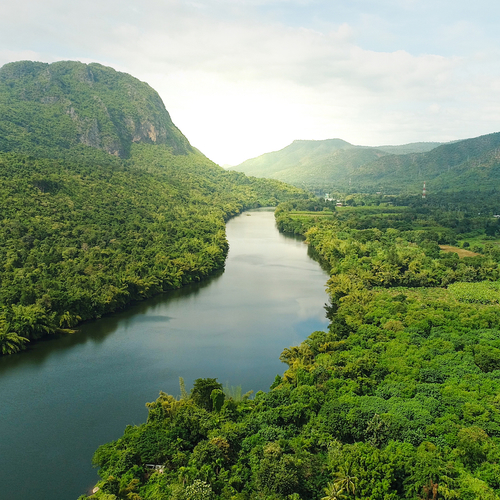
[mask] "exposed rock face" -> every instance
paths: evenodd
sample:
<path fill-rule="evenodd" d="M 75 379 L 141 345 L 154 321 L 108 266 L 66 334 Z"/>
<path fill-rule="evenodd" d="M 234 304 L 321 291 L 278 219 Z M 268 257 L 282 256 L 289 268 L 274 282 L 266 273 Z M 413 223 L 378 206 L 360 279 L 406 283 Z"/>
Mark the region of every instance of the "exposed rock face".
<path fill-rule="evenodd" d="M 0 150 L 19 149 L 19 141 L 14 140 L 14 136 L 23 138 L 27 150 L 30 146 L 29 137 L 37 137 L 36 146 L 40 145 L 40 136 L 47 145 L 66 148 L 80 143 L 123 157 L 128 155 L 132 143 L 164 144 L 172 148 L 174 154 L 187 154 L 193 150 L 188 141 L 174 125 L 160 97 L 152 88 L 129 75 L 95 63 L 89 64 L 68 61 L 51 64 L 23 61 L 8 64 L 0 69 Z M 50 131 L 37 128 L 37 123 L 46 123 L 52 120 L 54 124 Z M 10 121 L 7 106 L 15 109 L 16 122 Z M 39 115 L 43 120 L 32 119 Z"/>
<path fill-rule="evenodd" d="M 132 140 L 134 142 L 144 142 L 161 143 L 165 141 L 166 137 L 166 132 L 165 128 L 161 128 L 157 129 L 154 124 L 146 120 L 146 121 L 139 123 L 134 122 L 130 117 L 127 122 L 131 124 L 129 130 L 133 131 L 132 134 L 133 135 Z"/>
<path fill-rule="evenodd" d="M 79 137 L 80 142 L 86 145 L 96 148 L 101 148 L 101 140 L 97 120 L 95 119 L 90 122 L 89 127 L 80 134 Z"/>

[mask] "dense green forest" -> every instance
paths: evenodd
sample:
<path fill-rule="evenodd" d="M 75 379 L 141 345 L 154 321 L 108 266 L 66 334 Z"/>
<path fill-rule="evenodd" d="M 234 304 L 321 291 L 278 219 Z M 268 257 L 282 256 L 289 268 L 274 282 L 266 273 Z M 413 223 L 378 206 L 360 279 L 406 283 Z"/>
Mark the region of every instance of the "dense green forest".
<path fill-rule="evenodd" d="M 0 69 L 0 255 L 0 349 L 3 355 L 23 350 L 31 340 L 71 330 L 81 321 L 100 316 L 147 297 L 202 279 L 223 266 L 228 249 L 224 221 L 245 208 L 280 204 L 275 215 L 280 230 L 304 235 L 312 251 L 329 271 L 328 331 L 313 332 L 301 345 L 285 348 L 280 358 L 288 368 L 274 380 L 268 393 L 258 392 L 253 399 L 223 387 L 214 379 L 198 379 L 188 394 L 181 380 L 179 397 L 163 393 L 150 404 L 147 423 L 127 427 L 122 438 L 99 448 L 93 458 L 102 479 L 93 498 L 104 500 L 258 500 L 308 500 L 354 498 L 366 500 L 429 499 L 495 500 L 500 498 L 500 228 L 497 198 L 499 133 L 427 150 L 424 144 L 400 154 L 382 148 L 365 161 L 355 156 L 375 153 L 371 148 L 356 148 L 340 140 L 328 145 L 352 155 L 352 187 L 344 174 L 344 206 L 339 207 L 275 180 L 254 179 L 234 171 L 224 171 L 193 148 L 172 122 L 158 94 L 145 83 L 101 65 L 64 62 L 50 64 L 26 62 L 9 64 Z M 402 188 L 419 184 L 424 178 L 446 193 L 427 197 L 405 195 Z M 364 188 L 372 193 L 394 189 L 393 196 L 355 194 Z"/>
<path fill-rule="evenodd" d="M 300 345 L 284 349 L 280 358 L 288 367 L 282 376 L 277 376 L 268 393 L 258 392 L 253 400 L 226 390 L 214 379 L 197 379 L 189 395 L 181 382 L 181 397 L 162 394 L 149 405 L 148 423 L 128 427 L 120 440 L 99 447 L 93 459 L 102 478 L 92 499 L 190 499 L 220 499 L 329 500 L 355 498 L 367 500 L 432 499 L 494 500 L 500 498 L 500 286 L 500 249 L 494 234 L 486 234 L 489 218 L 480 216 L 474 207 L 446 198 L 432 202 L 414 198 L 401 198 L 389 206 L 367 205 L 338 210 L 310 202 L 290 202 L 280 205 L 275 214 L 280 229 L 306 235 L 308 243 L 331 272 L 327 287 L 331 299 L 326 309 L 330 324 L 327 332 L 315 331 Z M 475 256 L 459 258 L 457 253 L 439 249 L 444 244 L 465 246 L 469 240 L 478 241 Z"/>
<path fill-rule="evenodd" d="M 277 181 L 249 178 L 240 173 L 225 171 L 194 149 L 173 124 L 158 95 L 148 86 L 130 76 L 99 65 L 64 62 L 51 64 L 24 62 L 9 64 L 0 69 L 0 260 L 0 353 L 14 353 L 26 347 L 29 341 L 74 328 L 78 323 L 122 308 L 131 302 L 201 279 L 224 265 L 228 247 L 225 235 L 225 220 L 246 208 L 275 204 L 286 199 L 309 198 L 306 193 Z"/>
<path fill-rule="evenodd" d="M 368 187 L 371 191 L 382 191 L 386 193 L 398 193 L 421 190 L 422 183 L 426 181 L 429 189 L 435 192 L 486 191 L 499 188 L 500 150 L 500 133 L 494 133 L 486 135 L 442 145 L 428 152 L 399 155 L 389 155 L 378 159 L 373 163 L 364 165 L 350 176 L 350 189 L 355 191 L 362 192 Z"/>
<path fill-rule="evenodd" d="M 327 193 L 369 193 L 400 194 L 421 192 L 423 183 L 427 181 L 427 187 L 431 192 L 484 191 L 500 188 L 499 182 L 500 156 L 500 133 L 493 133 L 485 136 L 443 144 L 435 143 L 417 143 L 400 146 L 369 147 L 355 146 L 339 139 L 319 141 L 296 141 L 280 151 L 269 153 L 242 163 L 234 168 L 247 174 L 278 179 L 312 191 L 319 195 Z"/>

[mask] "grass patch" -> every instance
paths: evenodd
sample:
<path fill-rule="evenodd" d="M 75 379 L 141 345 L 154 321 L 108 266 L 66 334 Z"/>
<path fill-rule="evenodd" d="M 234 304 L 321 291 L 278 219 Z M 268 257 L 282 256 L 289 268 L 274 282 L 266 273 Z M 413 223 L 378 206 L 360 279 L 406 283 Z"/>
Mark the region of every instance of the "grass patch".
<path fill-rule="evenodd" d="M 370 214 L 371 213 L 392 213 L 390 214 L 405 212 L 409 211 L 411 207 L 403 206 L 357 206 L 353 207 L 349 206 L 344 206 L 340 207 L 336 207 L 337 212 L 350 212 Z"/>
<path fill-rule="evenodd" d="M 496 304 L 500 303 L 500 282 L 482 281 L 484 282 L 473 283 L 461 282 L 452 284 L 448 286 L 448 289 L 455 298 L 461 302 L 484 304 Z"/>
<path fill-rule="evenodd" d="M 469 257 L 473 257 L 481 255 L 482 254 L 477 253 L 461 248 L 455 246 L 447 245 L 439 245 L 440 249 L 445 252 L 450 253 L 457 253 L 459 258 Z"/>

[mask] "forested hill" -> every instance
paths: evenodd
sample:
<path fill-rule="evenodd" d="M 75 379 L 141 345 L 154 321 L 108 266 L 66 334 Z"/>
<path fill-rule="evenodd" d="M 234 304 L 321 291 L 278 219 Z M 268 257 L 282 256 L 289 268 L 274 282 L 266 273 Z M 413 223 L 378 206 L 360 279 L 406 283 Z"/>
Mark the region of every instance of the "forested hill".
<path fill-rule="evenodd" d="M 436 143 L 417 143 L 400 146 L 383 146 L 376 148 L 354 146 L 341 140 L 325 141 L 297 141 L 280 151 L 266 154 L 238 165 L 234 169 L 247 174 L 277 179 L 321 193 L 330 192 L 381 192 L 393 194 L 408 192 L 413 193 L 421 191 L 423 182 L 427 181 L 427 187 L 430 192 L 445 191 L 482 191 L 500 188 L 500 132 L 473 138 L 440 145 Z"/>
<path fill-rule="evenodd" d="M 309 197 L 306 193 L 277 181 L 249 178 L 239 172 L 227 172 L 197 151 L 173 124 L 158 94 L 147 85 L 130 76 L 99 65 L 65 62 L 50 64 L 23 62 L 5 65 L 0 71 L 0 255 L 0 353 L 9 354 L 26 347 L 27 342 L 72 328 L 80 322 L 124 307 L 130 303 L 202 278 L 223 266 L 228 249 L 224 221 L 244 208 L 275 204 L 280 200 Z"/>
<path fill-rule="evenodd" d="M 336 151 L 353 149 L 354 146 L 347 142 L 340 139 L 330 139 L 321 141 L 297 140 L 288 146 L 278 151 L 267 153 L 255 158 L 247 160 L 239 165 L 229 168 L 258 176 L 267 177 L 269 178 L 280 174 L 280 172 L 306 165 L 314 158 L 324 158 Z"/>
<path fill-rule="evenodd" d="M 354 169 L 365 163 L 370 162 L 386 154 L 382 151 L 374 148 L 358 147 L 340 139 L 320 140 L 322 141 L 296 140 L 290 145 L 279 151 L 268 153 L 246 161 L 232 169 L 259 177 L 280 179 L 298 186 L 306 186 L 314 189 L 318 183 L 334 182 L 345 176 L 346 169 Z"/>
<path fill-rule="evenodd" d="M 349 180 L 349 176 L 365 165 L 369 165 L 376 160 L 389 155 L 425 152 L 437 147 L 440 143 L 416 143 L 399 146 L 383 146 L 376 148 L 364 146 L 356 146 L 340 139 L 316 140 L 297 140 L 290 145 L 279 151 L 268 153 L 246 161 L 232 169 L 254 176 L 278 179 L 298 186 L 316 190 L 330 190 L 330 186 L 341 184 Z"/>
<path fill-rule="evenodd" d="M 496 189 L 500 188 L 500 133 L 494 133 L 478 137 L 442 145 L 428 152 L 418 154 L 394 155 L 388 155 L 362 167 L 351 175 L 351 188 L 357 190 L 374 189 L 378 191 L 396 191 L 421 188 L 423 182 L 427 181 L 428 186 L 431 190 L 454 191 L 472 191 Z"/>
<path fill-rule="evenodd" d="M 378 146 L 377 149 L 381 150 L 387 153 L 397 154 L 421 153 L 430 151 L 439 146 L 443 143 L 435 142 L 417 142 L 413 143 L 401 145 L 392 145 Z"/>
<path fill-rule="evenodd" d="M 111 68 L 95 63 L 87 64 L 71 61 L 63 61 L 50 64 L 38 62 L 23 61 L 7 64 L 0 69 L 0 150 L 5 151 L 21 151 L 32 154 L 34 150 L 49 156 L 54 156 L 56 152 L 81 144 L 100 149 L 121 157 L 129 156 L 131 143 L 165 144 L 176 154 L 186 154 L 193 151 L 188 141 L 173 123 L 159 95 L 148 85 L 127 74 L 118 72 Z"/>

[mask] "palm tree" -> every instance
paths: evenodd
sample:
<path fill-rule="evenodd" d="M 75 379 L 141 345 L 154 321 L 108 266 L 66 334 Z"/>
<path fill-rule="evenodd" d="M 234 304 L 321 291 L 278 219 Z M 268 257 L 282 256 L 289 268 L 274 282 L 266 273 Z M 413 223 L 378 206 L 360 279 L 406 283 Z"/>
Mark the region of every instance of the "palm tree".
<path fill-rule="evenodd" d="M 338 487 L 343 489 L 349 494 L 355 495 L 356 486 L 355 485 L 355 481 L 357 481 L 357 477 L 351 476 L 350 466 L 341 466 L 339 471 L 334 474 L 337 478 L 334 482 Z"/>
<path fill-rule="evenodd" d="M 327 495 L 320 500 L 339 500 L 347 498 L 346 495 L 343 494 L 344 490 L 342 487 L 335 482 L 332 483 L 328 483 L 327 487 L 323 488 L 326 494 Z"/>
<path fill-rule="evenodd" d="M 68 311 L 66 311 L 60 316 L 59 321 L 59 326 L 62 328 L 71 328 L 77 324 L 81 319 L 81 317 L 77 315 L 73 314 L 72 314 Z"/>
<path fill-rule="evenodd" d="M 29 342 L 29 339 L 19 336 L 17 333 L 10 331 L 10 325 L 4 322 L 4 323 L 0 325 L 0 351 L 2 355 L 7 355 L 16 353 L 24 349 L 27 342 Z"/>
<path fill-rule="evenodd" d="M 44 307 L 39 304 L 22 305 L 18 304 L 12 304 L 13 317 L 11 321 L 14 329 L 23 334 L 26 334 L 29 338 L 36 339 L 40 338 L 46 335 L 52 334 L 56 332 L 57 328 L 55 324 L 55 312 L 49 313 Z"/>

